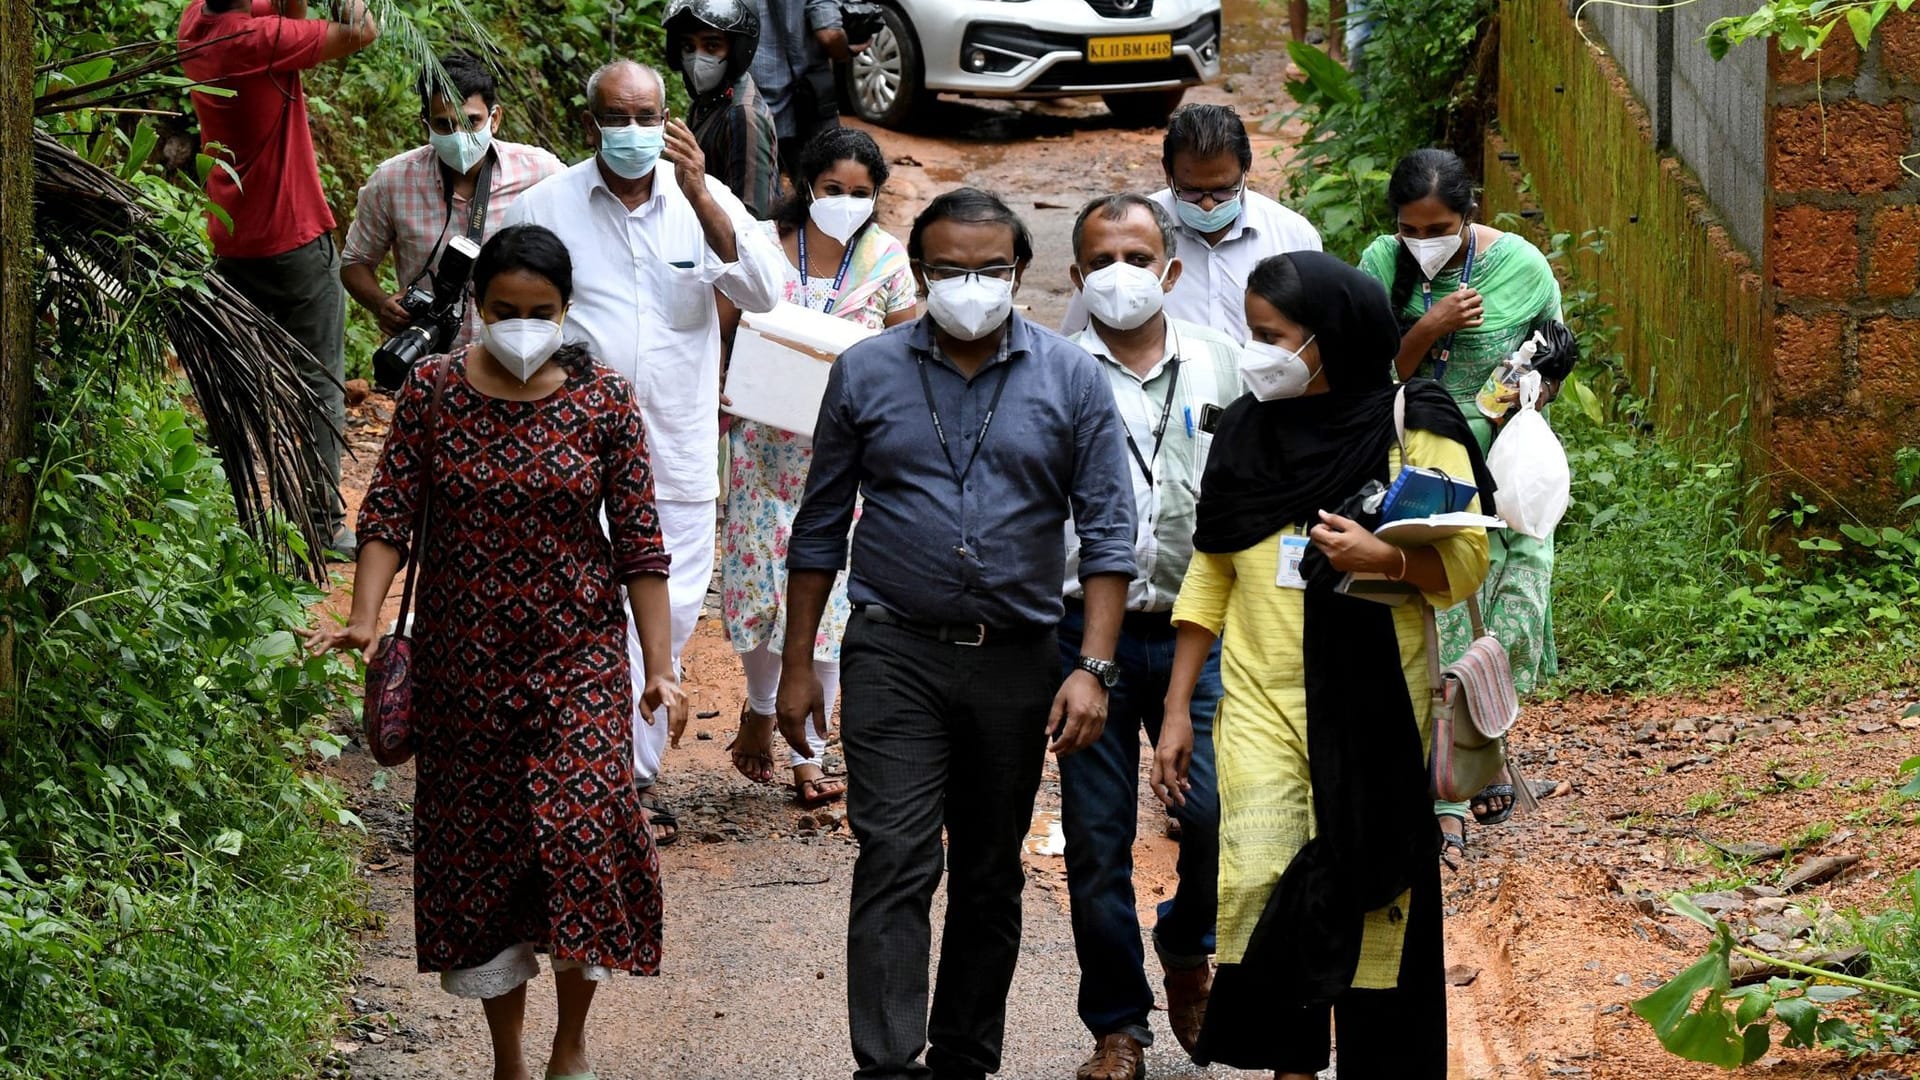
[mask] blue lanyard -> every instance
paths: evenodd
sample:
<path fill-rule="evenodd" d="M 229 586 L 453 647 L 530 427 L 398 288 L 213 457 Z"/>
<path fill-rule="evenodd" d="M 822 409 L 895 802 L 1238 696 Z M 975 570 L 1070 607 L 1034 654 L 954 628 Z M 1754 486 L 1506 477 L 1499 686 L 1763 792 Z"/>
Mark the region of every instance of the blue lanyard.
<path fill-rule="evenodd" d="M 1469 223 L 1465 259 L 1461 272 L 1459 288 L 1463 289 L 1469 287 L 1475 259 L 1477 235 Z M 1434 363 L 1433 380 L 1443 383 L 1455 334 L 1450 331 L 1439 345 L 1439 354 Z M 1432 282 L 1429 278 L 1421 284 L 1425 311 L 1430 311 L 1433 305 Z"/>
<path fill-rule="evenodd" d="M 822 311 L 827 314 L 831 314 L 840 294 L 850 267 L 853 251 L 853 241 L 845 245 L 845 252 L 832 286 L 832 293 Z M 806 299 L 808 282 L 808 263 L 806 251 L 806 225 L 803 223 L 798 233 L 798 256 L 801 284 L 801 298 L 804 305 Z"/>

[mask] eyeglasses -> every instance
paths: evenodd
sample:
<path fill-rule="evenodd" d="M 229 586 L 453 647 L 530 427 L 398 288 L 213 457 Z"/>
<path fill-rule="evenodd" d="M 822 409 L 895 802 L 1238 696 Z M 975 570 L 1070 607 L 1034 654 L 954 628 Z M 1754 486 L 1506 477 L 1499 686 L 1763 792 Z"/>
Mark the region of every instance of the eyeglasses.
<path fill-rule="evenodd" d="M 431 117 L 423 118 L 430 131 L 441 136 L 451 135 L 458 131 L 472 132 L 478 130 L 487 124 L 489 115 L 483 114 L 478 116 L 468 115 L 459 119 L 444 117 Z"/>
<path fill-rule="evenodd" d="M 1200 189 L 1174 188 L 1173 193 L 1179 201 L 1196 205 L 1210 198 L 1217 204 L 1224 203 L 1239 198 L 1244 190 L 1245 184 L 1243 180 L 1242 183 L 1232 188 L 1210 190 Z"/>
<path fill-rule="evenodd" d="M 626 114 L 597 114 L 595 118 L 596 124 L 603 129 L 637 125 L 643 127 L 655 127 L 663 125 L 669 117 L 668 112 L 658 113 Z"/>
<path fill-rule="evenodd" d="M 973 268 L 922 263 L 921 269 L 928 281 L 945 281 L 963 277 L 970 278 L 986 277 L 1001 280 L 1010 280 L 1018 268 L 1016 264 L 1004 264 Z"/>

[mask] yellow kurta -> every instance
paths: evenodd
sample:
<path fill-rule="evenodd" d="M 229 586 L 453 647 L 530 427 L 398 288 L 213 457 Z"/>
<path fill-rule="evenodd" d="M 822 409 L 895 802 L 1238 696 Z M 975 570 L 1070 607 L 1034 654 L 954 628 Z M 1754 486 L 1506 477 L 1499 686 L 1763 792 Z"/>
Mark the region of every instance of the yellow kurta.
<path fill-rule="evenodd" d="M 1195 552 L 1174 609 L 1173 620 L 1204 626 L 1223 638 L 1221 668 L 1224 694 L 1212 723 L 1220 804 L 1220 890 L 1217 929 L 1217 958 L 1222 964 L 1241 963 L 1251 935 L 1280 876 L 1315 831 L 1308 754 L 1305 676 L 1303 663 L 1304 591 L 1276 586 L 1281 532 L 1233 555 Z M 1472 528 L 1436 543 L 1447 573 L 1447 592 L 1425 594 L 1429 604 L 1446 609 L 1478 590 L 1489 568 L 1485 531 Z M 1396 985 L 1406 922 L 1382 909 L 1366 916 L 1355 988 L 1390 988 Z M 1421 605 L 1408 602 L 1393 609 L 1403 671 L 1424 746 L 1430 745 L 1431 722 Z M 1459 443 L 1416 429 L 1407 433 L 1407 451 L 1414 465 L 1437 468 L 1456 478 L 1472 476 L 1469 454 Z M 1389 474 L 1398 474 L 1398 448 L 1389 454 Z M 1396 903 L 1404 915 L 1410 907 L 1409 894 Z"/>

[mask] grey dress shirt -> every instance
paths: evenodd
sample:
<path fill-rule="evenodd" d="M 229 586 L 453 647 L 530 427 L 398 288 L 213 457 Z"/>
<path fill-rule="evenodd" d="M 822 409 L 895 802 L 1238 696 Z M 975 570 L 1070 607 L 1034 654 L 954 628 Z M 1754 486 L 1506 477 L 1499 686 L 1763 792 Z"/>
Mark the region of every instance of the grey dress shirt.
<path fill-rule="evenodd" d="M 1079 542 L 1079 575 L 1134 574 L 1135 509 L 1125 443 L 1113 395 L 1097 362 L 1075 343 L 1013 315 L 1001 351 L 968 380 L 940 351 L 928 316 L 847 348 L 831 369 L 814 436 L 812 461 L 803 502 L 794 521 L 787 563 L 789 570 L 837 571 L 849 565 L 848 540 L 858 496 L 865 500 L 850 552 L 849 595 L 855 606 L 879 605 L 907 619 L 940 624 L 978 624 L 1005 629 L 1054 624 L 1062 617 L 1063 527 L 1071 516 Z M 944 451 L 932 415 L 936 409 L 948 445 Z"/>
<path fill-rule="evenodd" d="M 829 62 L 813 35 L 816 31 L 841 27 L 839 0 L 754 0 L 760 22 L 760 39 L 749 72 L 774 117 L 778 136 L 786 139 L 797 135 L 800 129 L 792 108 L 796 86 L 809 69 Z"/>

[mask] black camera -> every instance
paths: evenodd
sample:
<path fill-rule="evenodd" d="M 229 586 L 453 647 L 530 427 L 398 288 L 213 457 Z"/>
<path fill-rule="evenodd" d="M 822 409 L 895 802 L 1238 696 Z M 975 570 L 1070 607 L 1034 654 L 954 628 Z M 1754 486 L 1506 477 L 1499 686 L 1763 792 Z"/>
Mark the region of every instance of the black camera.
<path fill-rule="evenodd" d="M 842 27 L 850 46 L 857 46 L 869 43 L 885 26 L 883 11 L 880 5 L 869 0 L 847 0 L 841 4 Z"/>
<path fill-rule="evenodd" d="M 373 356 L 374 384 L 388 394 L 398 390 L 415 364 L 427 356 L 447 351 L 460 330 L 465 316 L 465 300 L 480 247 L 465 235 L 452 238 L 442 253 L 430 290 L 411 284 L 399 302 L 410 318 L 407 326 L 380 346 Z"/>

